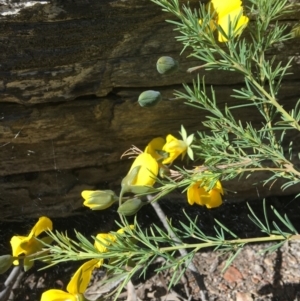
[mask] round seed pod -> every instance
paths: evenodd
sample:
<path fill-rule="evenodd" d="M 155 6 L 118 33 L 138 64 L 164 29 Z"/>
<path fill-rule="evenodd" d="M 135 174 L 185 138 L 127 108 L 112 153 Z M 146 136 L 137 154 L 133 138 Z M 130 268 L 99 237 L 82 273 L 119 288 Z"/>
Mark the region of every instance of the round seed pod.
<path fill-rule="evenodd" d="M 154 106 L 159 102 L 163 99 L 162 98 L 160 92 L 152 90 L 148 90 L 143 92 L 139 95 L 138 101 L 141 107 L 150 107 Z"/>
<path fill-rule="evenodd" d="M 167 75 L 177 71 L 179 66 L 178 62 L 171 57 L 167 56 L 164 56 L 159 58 L 156 65 L 157 69 L 157 70 L 160 74 L 164 74 Z"/>

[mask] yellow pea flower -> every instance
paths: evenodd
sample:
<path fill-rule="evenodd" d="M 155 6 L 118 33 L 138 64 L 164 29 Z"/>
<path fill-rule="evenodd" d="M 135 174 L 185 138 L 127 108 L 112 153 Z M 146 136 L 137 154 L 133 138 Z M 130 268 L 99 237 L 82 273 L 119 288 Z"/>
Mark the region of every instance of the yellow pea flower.
<path fill-rule="evenodd" d="M 158 172 L 158 164 L 156 160 L 148 153 L 141 153 L 141 154 L 137 156 L 131 167 L 127 176 L 129 176 L 131 171 L 136 167 L 140 167 L 136 175 L 133 179 L 130 184 L 132 186 L 153 186 L 155 182 L 155 177 L 157 176 Z"/>
<path fill-rule="evenodd" d="M 195 203 L 202 206 L 206 205 L 205 206 L 210 209 L 211 208 L 219 207 L 222 203 L 222 199 L 221 195 L 223 195 L 224 194 L 222 186 L 220 181 L 217 181 L 217 182 L 213 189 L 207 191 L 207 187 L 205 186 L 201 186 L 201 181 L 197 181 L 197 182 L 193 184 L 188 188 L 187 193 L 188 202 L 191 206 Z"/>
<path fill-rule="evenodd" d="M 173 136 L 169 134 L 166 138 L 166 144 L 164 145 L 162 150 L 168 153 L 169 155 L 169 157 L 163 160 L 162 164 L 169 164 L 173 162 L 179 155 L 182 155 L 182 159 L 183 159 L 187 151 L 188 146 L 186 142 L 182 140 L 179 140 Z"/>
<path fill-rule="evenodd" d="M 82 295 L 85 291 L 90 281 L 93 269 L 100 266 L 100 262 L 96 259 L 93 259 L 86 262 L 80 266 L 71 279 L 67 287 L 67 292 L 60 290 L 55 289 L 51 289 L 47 291 L 42 294 L 41 301 L 75 301 L 84 300 Z"/>
<path fill-rule="evenodd" d="M 96 238 L 94 245 L 99 251 L 100 252 L 107 252 L 107 246 L 116 241 L 116 236 L 110 233 L 101 233 L 97 235 Z M 126 231 L 126 227 L 124 228 L 122 228 L 117 231 L 118 234 L 122 234 Z M 134 229 L 134 225 L 130 225 L 129 227 L 130 229 Z"/>
<path fill-rule="evenodd" d="M 67 287 L 67 292 L 60 290 L 55 289 L 51 289 L 47 291 L 42 294 L 41 301 L 81 301 L 85 300 L 83 294 L 86 290 L 91 278 L 92 273 L 94 268 L 98 268 L 103 264 L 103 259 L 91 259 L 80 266 L 71 279 Z M 94 245 L 98 250 L 100 252 L 107 252 L 107 246 L 109 245 L 117 239 L 116 236 L 110 233 L 101 233 L 96 236 L 97 240 L 96 239 Z M 126 228 L 121 228 L 116 232 L 122 235 L 126 229 Z M 134 225 L 129 225 L 130 229 L 134 229 Z"/>
<path fill-rule="evenodd" d="M 233 27 L 234 36 L 241 34 L 242 30 L 247 26 L 249 19 L 245 16 L 243 14 L 242 0 L 233 0 L 229 1 L 219 0 L 211 0 L 208 5 L 208 9 L 210 13 L 215 13 L 214 20 L 210 21 L 209 26 L 213 32 L 216 28 L 214 22 L 220 26 L 227 36 L 229 29 L 229 24 L 236 20 L 238 18 L 235 29 Z M 219 31 L 218 36 L 218 40 L 221 42 L 225 42 L 229 40 Z M 199 20 L 199 23 L 202 24 L 202 20 Z"/>
<path fill-rule="evenodd" d="M 52 222 L 49 218 L 45 217 L 40 217 L 38 221 L 32 229 L 28 236 L 13 236 L 10 241 L 12 249 L 12 256 L 17 257 L 20 255 L 24 255 L 28 256 L 42 250 L 43 246 L 42 242 L 38 241 L 36 238 L 43 232 L 47 230 L 52 230 Z M 30 269 L 33 265 L 33 261 L 25 257 L 24 262 L 24 269 L 26 270 Z M 51 243 L 52 239 L 48 236 L 40 239 L 40 240 L 46 243 Z M 20 261 L 15 260 L 13 265 L 18 265 Z"/>

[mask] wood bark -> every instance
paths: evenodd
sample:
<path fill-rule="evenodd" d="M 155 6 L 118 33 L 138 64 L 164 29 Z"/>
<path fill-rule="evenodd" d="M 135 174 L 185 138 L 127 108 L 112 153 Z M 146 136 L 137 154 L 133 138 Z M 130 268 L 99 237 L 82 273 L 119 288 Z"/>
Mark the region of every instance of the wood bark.
<path fill-rule="evenodd" d="M 161 90 L 164 99 L 172 97 L 173 89 L 181 89 L 181 82 L 190 83 L 195 75 L 186 73 L 187 68 L 200 64 L 194 59 L 188 58 L 189 50 L 180 55 L 183 46 L 175 40 L 174 26 L 163 20 L 173 18 L 148 0 L 112 0 L 53 0 L 45 5 L 40 4 L 21 10 L 18 15 L 0 16 L 0 122 L 0 156 L 1 160 L 0 181 L 0 220 L 17 219 L 47 215 L 51 217 L 65 216 L 76 213 L 82 206 L 80 192 L 84 189 L 119 189 L 120 180 L 126 173 L 132 161 L 119 159 L 123 152 L 134 144 L 143 149 L 150 139 L 170 133 L 176 135 L 182 123 L 190 133 L 203 129 L 202 122 L 207 114 L 186 105 L 181 101 L 164 101 L 154 108 L 141 108 L 137 102 L 138 95 L 146 89 Z M 291 109 L 299 98 L 300 58 L 299 53 L 300 39 L 295 39 L 276 47 L 268 54 L 269 58 L 276 55 L 276 61 L 285 63 L 290 57 L 295 56 L 291 73 L 283 83 L 279 98 L 286 109 Z M 200 76 L 205 75 L 207 86 L 214 84 L 220 106 L 240 102 L 230 97 L 233 89 L 241 86 L 242 78 L 233 72 L 208 71 L 200 70 Z M 253 176 L 248 180 L 228 182 L 225 187 L 238 192 L 227 197 L 237 199 L 257 197 L 257 190 L 251 185 L 259 179 Z M 157 59 L 163 55 L 169 55 L 180 61 L 180 71 L 174 75 L 162 76 L 158 74 L 155 67 Z M 257 126 L 262 120 L 253 109 L 246 108 L 238 112 L 238 117 L 243 121 L 250 121 Z M 259 197 L 285 193 L 295 193 L 299 187 L 282 192 L 278 184 L 271 188 L 259 185 Z M 289 28 L 300 19 L 299 12 L 286 18 Z M 291 136 L 297 148 L 299 133 L 292 133 Z"/>

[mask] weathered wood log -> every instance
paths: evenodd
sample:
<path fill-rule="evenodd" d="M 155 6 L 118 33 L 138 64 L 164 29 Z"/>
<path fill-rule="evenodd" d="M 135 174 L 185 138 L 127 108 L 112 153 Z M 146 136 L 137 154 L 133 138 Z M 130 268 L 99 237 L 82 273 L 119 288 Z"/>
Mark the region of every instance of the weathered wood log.
<path fill-rule="evenodd" d="M 82 206 L 80 190 L 110 187 L 116 189 L 131 163 L 127 160 L 120 161 L 121 154 L 133 144 L 143 148 L 151 138 L 177 132 L 182 124 L 191 132 L 203 129 L 202 123 L 207 113 L 196 110 L 180 101 L 164 101 L 154 108 L 141 108 L 137 102 L 138 95 L 145 89 L 156 89 L 161 91 L 165 99 L 172 97 L 172 89 L 181 89 L 181 82 L 191 82 L 194 75 L 186 73 L 186 69 L 200 63 L 186 57 L 189 51 L 179 56 L 182 46 L 173 39 L 177 33 L 173 31 L 173 26 L 163 21 L 169 16 L 149 1 L 133 0 L 124 1 L 96 0 L 84 0 L 78 1 L 58 0 L 44 5 L 40 4 L 21 10 L 18 15 L 0 17 L 1 70 L 0 75 L 0 155 L 2 166 L 0 173 L 0 220 L 14 219 L 44 215 L 61 216 L 72 214 Z M 207 85 L 215 84 L 220 105 L 239 101 L 230 98 L 232 89 L 242 84 L 241 78 L 234 73 L 222 72 L 208 72 L 201 69 L 200 76 L 205 75 Z M 300 96 L 300 60 L 296 57 L 290 75 L 283 84 L 279 97 L 286 108 L 292 108 Z M 157 73 L 155 66 L 157 58 L 167 53 L 180 61 L 180 71 L 174 75 L 162 76 Z M 270 56 L 277 55 L 277 60 L 285 62 L 292 56 L 298 55 L 300 40 L 296 39 L 274 49 Z M 251 186 L 256 180 L 252 177 L 246 182 L 230 182 L 227 187 L 238 192 L 237 197 L 256 197 L 257 191 Z M 251 108 L 237 112 L 242 121 L 250 120 L 255 126 L 261 122 L 260 118 Z M 277 185 L 271 189 L 259 187 L 260 195 L 281 194 L 281 188 Z M 298 188 L 294 188 L 283 193 L 294 193 Z M 291 22 L 300 18 L 298 13 Z"/>

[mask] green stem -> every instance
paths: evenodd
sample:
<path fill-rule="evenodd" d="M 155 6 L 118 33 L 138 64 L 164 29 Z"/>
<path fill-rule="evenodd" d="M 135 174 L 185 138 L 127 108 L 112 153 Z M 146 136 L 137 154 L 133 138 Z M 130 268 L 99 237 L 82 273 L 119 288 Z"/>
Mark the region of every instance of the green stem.
<path fill-rule="evenodd" d="M 278 143 L 277 143 L 275 134 L 272 128 L 272 125 L 270 113 L 270 108 L 269 104 L 265 103 L 263 103 L 263 109 L 265 113 L 266 117 L 267 125 L 270 131 L 270 133 L 272 137 L 272 144 L 276 146 L 277 149 L 278 147 Z M 263 70 L 263 66 L 265 59 L 264 55 L 264 51 L 262 51 L 260 55 L 259 63 L 260 73 L 260 80 L 262 89 L 265 91 L 265 75 Z M 273 96 L 272 94 L 272 98 L 274 98 Z"/>
<path fill-rule="evenodd" d="M 245 244 L 249 243 L 268 242 L 272 241 L 293 240 L 300 240 L 300 235 L 298 234 L 296 235 L 290 235 L 286 237 L 282 235 L 271 235 L 268 237 L 244 238 L 246 239 L 225 240 L 221 243 L 219 242 L 221 241 L 211 241 L 203 243 L 189 244 L 185 244 L 169 247 L 160 248 L 159 251 L 162 253 L 170 252 L 175 250 L 184 249 L 195 249 L 195 248 L 199 249 L 217 246 L 224 245 L 228 245 Z"/>
<path fill-rule="evenodd" d="M 252 75 L 248 73 L 248 74 L 246 77 L 260 92 L 263 95 L 267 98 L 272 105 L 276 107 L 277 111 L 279 111 L 290 124 L 293 127 L 299 131 L 300 131 L 300 126 L 298 122 L 293 118 L 291 116 L 277 101 L 274 97 L 273 97 L 256 81 Z M 248 71 L 244 69 L 243 71 L 244 73 Z"/>
<path fill-rule="evenodd" d="M 237 169 L 237 172 L 240 173 L 250 171 L 250 172 L 259 171 L 270 171 L 275 172 L 273 171 L 283 172 L 287 172 L 288 169 L 280 168 L 240 168 L 242 169 Z"/>
<path fill-rule="evenodd" d="M 119 208 L 122 204 L 122 202 L 123 196 L 127 189 L 128 188 L 123 185 L 121 185 L 121 190 L 119 196 Z M 124 225 L 126 224 L 125 217 L 121 214 L 119 213 L 120 220 L 121 220 Z"/>
<path fill-rule="evenodd" d="M 248 168 L 238 169 L 237 172 L 239 173 L 249 171 L 251 172 L 256 171 L 270 171 L 274 172 L 275 171 L 284 172 L 288 172 L 292 173 L 297 176 L 300 177 L 300 172 L 295 169 L 292 164 L 285 164 L 283 165 L 287 168 Z"/>
<path fill-rule="evenodd" d="M 293 165 L 294 164 L 285 164 L 284 166 L 286 167 L 286 171 L 290 172 L 298 176 L 299 178 L 300 176 L 300 172 L 295 169 Z"/>

